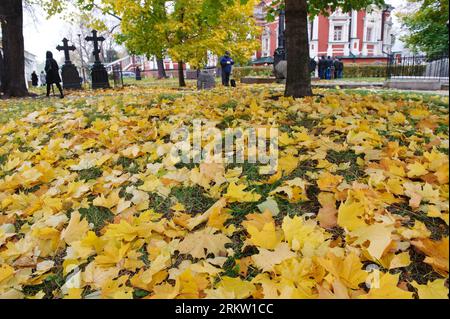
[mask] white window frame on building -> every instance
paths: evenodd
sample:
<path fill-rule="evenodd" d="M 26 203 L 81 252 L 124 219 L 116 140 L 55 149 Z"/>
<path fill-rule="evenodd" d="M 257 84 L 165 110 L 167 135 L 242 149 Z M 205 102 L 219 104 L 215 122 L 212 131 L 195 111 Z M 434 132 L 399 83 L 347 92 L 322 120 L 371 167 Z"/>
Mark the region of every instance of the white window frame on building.
<path fill-rule="evenodd" d="M 262 57 L 267 57 L 271 55 L 270 49 L 271 45 L 271 34 L 270 30 L 268 26 L 266 26 L 264 31 L 262 35 Z"/>
<path fill-rule="evenodd" d="M 345 21 L 340 20 L 338 21 L 330 21 L 330 25 L 329 42 L 332 43 L 344 43 L 348 42 L 348 23 Z M 340 39 L 336 39 L 336 27 L 341 28 L 340 33 L 341 36 Z"/>
<path fill-rule="evenodd" d="M 343 41 L 343 32 L 344 26 L 342 25 L 334 25 L 333 34 L 333 41 L 335 42 L 339 42 Z"/>
<path fill-rule="evenodd" d="M 343 13 L 341 9 L 337 9 L 329 18 L 329 43 L 347 43 L 349 40 L 349 21 L 351 17 L 347 14 Z M 335 37 L 335 28 L 337 27 L 341 27 L 342 29 L 340 33 L 341 33 L 341 38 L 336 40 Z"/>
<path fill-rule="evenodd" d="M 375 32 L 374 31 L 374 26 L 371 24 L 367 26 L 365 32 L 365 41 L 368 42 L 375 42 L 374 37 Z M 370 29 L 370 33 L 369 31 Z"/>

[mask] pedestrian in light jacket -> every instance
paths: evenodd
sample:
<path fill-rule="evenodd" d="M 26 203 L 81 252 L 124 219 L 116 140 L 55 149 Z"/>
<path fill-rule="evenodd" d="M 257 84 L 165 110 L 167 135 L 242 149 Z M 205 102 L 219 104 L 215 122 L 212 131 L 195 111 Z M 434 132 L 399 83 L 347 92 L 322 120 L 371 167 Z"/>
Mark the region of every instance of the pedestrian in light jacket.
<path fill-rule="evenodd" d="M 44 72 L 45 71 L 41 71 L 40 76 L 39 74 L 40 80 L 40 85 L 42 86 L 46 86 L 46 76 Z"/>

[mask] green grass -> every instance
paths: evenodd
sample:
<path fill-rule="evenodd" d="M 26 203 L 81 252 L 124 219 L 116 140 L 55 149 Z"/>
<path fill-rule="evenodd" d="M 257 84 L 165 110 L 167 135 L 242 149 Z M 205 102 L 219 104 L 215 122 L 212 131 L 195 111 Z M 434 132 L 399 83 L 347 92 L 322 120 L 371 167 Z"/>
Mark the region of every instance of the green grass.
<path fill-rule="evenodd" d="M 141 80 L 137 81 L 133 78 L 125 78 L 123 79 L 124 85 L 129 85 L 143 87 L 178 87 L 179 82 L 177 78 L 158 79 L 151 77 L 146 77 Z M 191 86 L 195 85 L 196 81 L 197 80 L 191 80 L 185 79 L 187 86 Z"/>
<path fill-rule="evenodd" d="M 328 150 L 326 159 L 331 163 L 338 164 L 336 165 L 347 163 L 351 164 L 348 169 L 342 170 L 338 170 L 336 173 L 339 175 L 343 176 L 348 183 L 355 181 L 360 178 L 365 176 L 365 172 L 361 169 L 357 162 L 358 157 L 363 157 L 360 155 L 356 155 L 353 150 L 343 151 L 339 152 L 332 150 Z"/>
<path fill-rule="evenodd" d="M 122 166 L 123 170 L 129 173 L 134 174 L 138 173 L 140 171 L 140 167 L 138 162 L 136 160 L 121 156 L 118 160 L 116 164 L 120 166 Z"/>
<path fill-rule="evenodd" d="M 94 230 L 98 231 L 102 229 L 107 223 L 112 222 L 114 218 L 114 214 L 108 209 L 104 207 L 99 207 L 92 205 L 88 208 L 83 208 L 79 209 L 80 214 L 82 217 L 87 219 L 90 224 L 91 222 L 94 226 Z"/>
<path fill-rule="evenodd" d="M 204 189 L 198 186 L 191 187 L 176 187 L 172 189 L 171 196 L 175 197 L 178 202 L 184 205 L 186 212 L 190 214 L 194 214 L 203 213 L 207 211 L 215 202 L 215 200 L 211 198 L 206 196 Z"/>
<path fill-rule="evenodd" d="M 102 176 L 103 173 L 101 169 L 97 167 L 93 167 L 93 168 L 86 169 L 79 171 L 78 172 L 78 179 L 81 180 L 87 181 L 91 180 L 96 179 Z"/>

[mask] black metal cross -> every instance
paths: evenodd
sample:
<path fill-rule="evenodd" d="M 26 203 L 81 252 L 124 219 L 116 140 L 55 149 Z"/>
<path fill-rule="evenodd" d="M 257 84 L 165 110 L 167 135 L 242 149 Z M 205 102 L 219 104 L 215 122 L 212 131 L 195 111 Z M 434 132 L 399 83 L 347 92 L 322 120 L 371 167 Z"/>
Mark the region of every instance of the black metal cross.
<path fill-rule="evenodd" d="M 71 64 L 70 58 L 69 51 L 73 51 L 76 50 L 76 47 L 72 45 L 73 46 L 69 46 L 68 44 L 69 40 L 65 38 L 61 41 L 63 42 L 63 46 L 58 45 L 56 48 L 59 51 L 64 51 L 65 59 L 65 64 Z"/>
<path fill-rule="evenodd" d="M 94 49 L 93 54 L 95 58 L 95 63 L 101 63 L 100 60 L 99 53 L 100 55 L 100 50 L 98 44 L 99 41 L 103 41 L 106 39 L 102 36 L 98 37 L 97 35 L 97 31 L 96 30 L 92 30 L 92 32 L 93 36 L 89 36 L 84 39 L 87 41 L 92 41 L 94 44 Z"/>

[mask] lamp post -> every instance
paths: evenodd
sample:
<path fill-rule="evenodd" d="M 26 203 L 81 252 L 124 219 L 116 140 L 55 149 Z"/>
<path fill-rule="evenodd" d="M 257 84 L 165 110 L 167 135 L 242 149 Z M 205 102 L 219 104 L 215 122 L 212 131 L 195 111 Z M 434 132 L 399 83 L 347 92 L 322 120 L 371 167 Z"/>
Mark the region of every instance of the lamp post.
<path fill-rule="evenodd" d="M 285 60 L 286 60 L 286 55 L 287 55 L 285 43 L 285 11 L 281 8 L 279 15 L 278 37 L 278 46 L 276 50 L 275 49 L 274 60 L 274 65 L 278 64 L 278 62 Z"/>
<path fill-rule="evenodd" d="M 81 66 L 83 79 L 83 83 L 86 83 L 86 78 L 85 73 L 84 62 L 82 46 L 81 39 L 81 34 L 78 34 L 79 40 L 80 57 L 81 61 Z"/>

